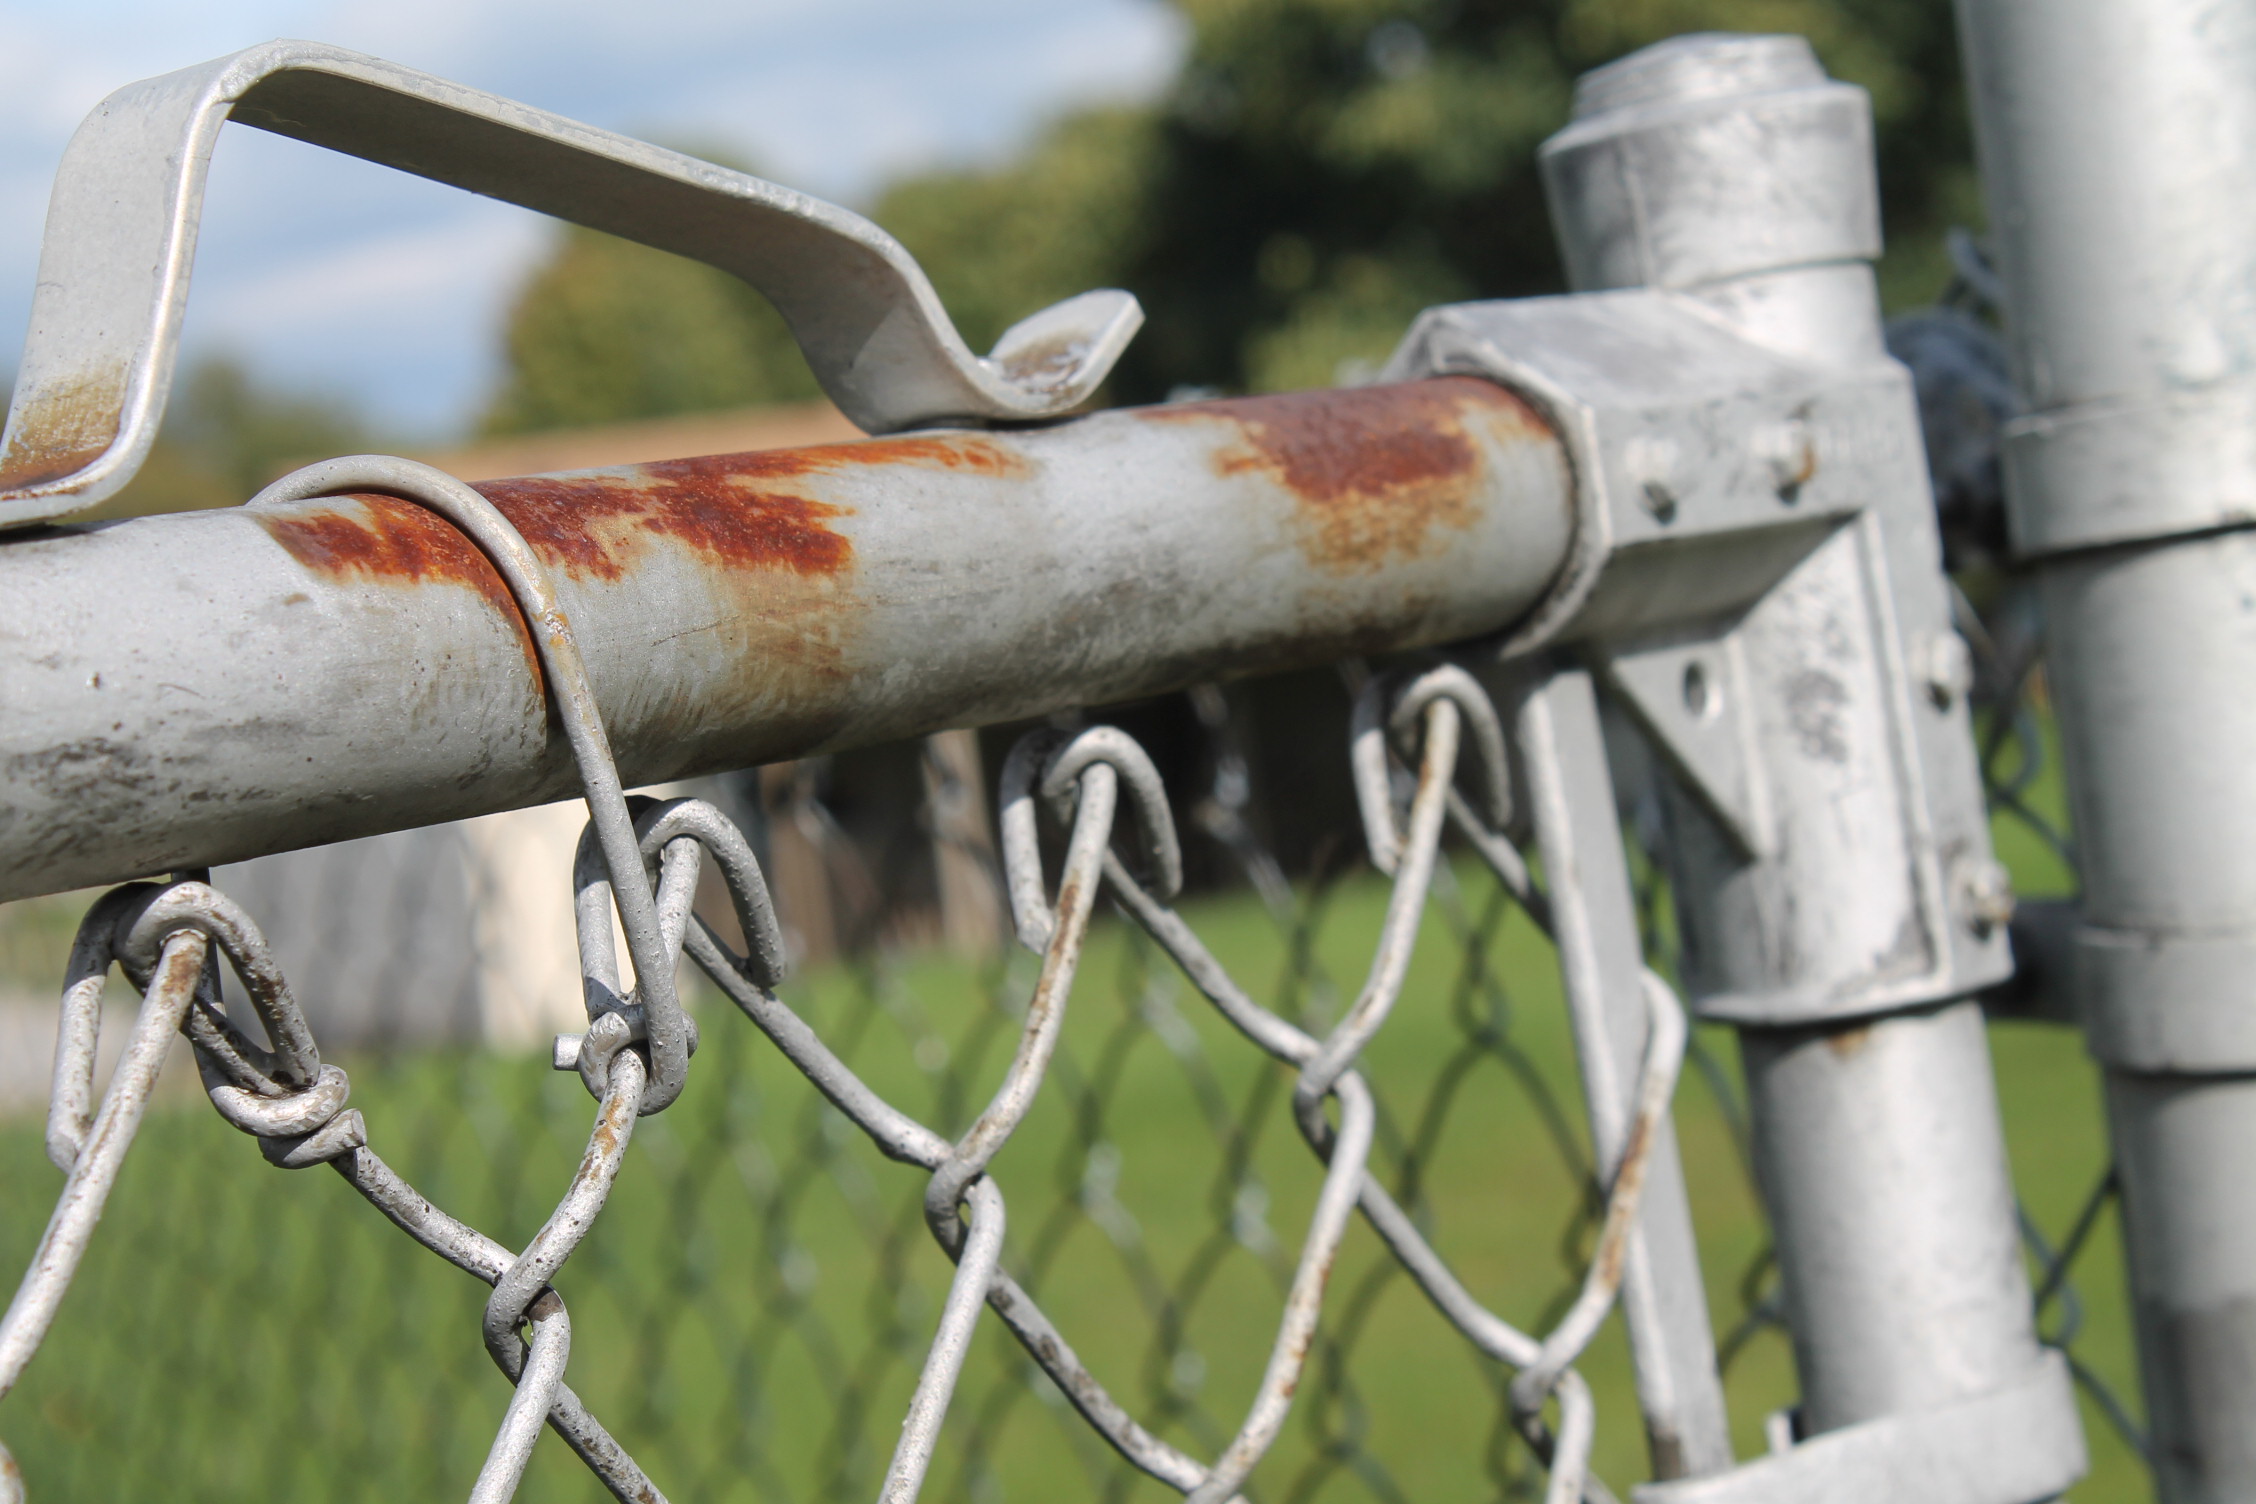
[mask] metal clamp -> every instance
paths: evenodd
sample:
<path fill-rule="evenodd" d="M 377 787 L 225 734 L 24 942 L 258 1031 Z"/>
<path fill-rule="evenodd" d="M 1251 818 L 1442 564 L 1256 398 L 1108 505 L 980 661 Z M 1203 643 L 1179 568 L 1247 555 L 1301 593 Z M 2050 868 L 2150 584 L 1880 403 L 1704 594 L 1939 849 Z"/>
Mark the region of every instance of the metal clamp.
<path fill-rule="evenodd" d="M 1934 1409 L 1898 1413 L 1812 1437 L 1724 1474 L 1637 1486 L 1631 1493 L 1635 1504 L 1800 1504 L 1820 1498 L 1830 1504 L 1897 1504 L 1908 1499 L 1927 1504 L 1980 1504 L 2054 1497 L 2083 1474 L 2086 1463 L 2067 1362 L 2058 1352 L 2046 1351 L 2018 1383 Z"/>
<path fill-rule="evenodd" d="M 2248 1005 L 2248 978 L 2256 973 L 2256 935 L 2244 930 L 2190 932 L 2109 926 L 2086 922 L 2075 927 L 2072 940 L 2072 1017 L 2084 1026 L 2091 1055 L 2108 1066 L 2133 1072 L 2229 1075 L 2256 1069 L 2256 1019 Z"/>
<path fill-rule="evenodd" d="M 118 90 L 91 113 L 69 143 L 51 195 L 31 322 L 0 455 L 0 529 L 74 516 L 121 489 L 147 458 L 171 385 L 209 161 L 220 127 L 230 119 L 667 250 L 741 276 L 779 308 L 826 393 L 863 429 L 880 433 L 945 422 L 1032 420 L 1060 416 L 1090 396 L 1143 321 L 1136 299 L 1118 289 L 1082 293 L 1015 324 L 984 359 L 969 351 L 915 260 L 891 237 L 864 218 L 796 191 L 341 48 L 279 40 Z"/>
<path fill-rule="evenodd" d="M 2256 524 L 2256 500 L 2248 478 L 2256 473 L 2256 382 L 2239 380 L 2183 391 L 2081 402 L 2027 414 L 2006 425 L 2002 451 L 2009 522 L 2017 555 L 2026 561 L 2076 550 L 2151 542 Z"/>

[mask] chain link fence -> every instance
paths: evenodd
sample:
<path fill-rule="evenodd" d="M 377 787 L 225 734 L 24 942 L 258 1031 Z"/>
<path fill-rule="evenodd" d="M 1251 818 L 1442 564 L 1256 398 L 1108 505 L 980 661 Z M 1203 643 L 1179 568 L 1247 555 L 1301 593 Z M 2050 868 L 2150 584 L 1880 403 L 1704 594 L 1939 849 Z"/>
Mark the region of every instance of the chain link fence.
<path fill-rule="evenodd" d="M 485 1291 L 401 1239 L 332 1176 L 275 1173 L 206 1108 L 178 1048 L 72 1295 L 12 1407 L 8 1436 L 35 1500 L 369 1499 L 456 1493 L 478 1471 L 511 1394 L 473 1335 Z M 680 1103 L 637 1128 L 614 1193 L 559 1285 L 572 1304 L 571 1385 L 676 1500 L 830 1501 L 879 1492 L 953 1273 L 925 1228 L 924 1179 L 888 1162 L 852 1120 L 684 970 L 702 1041 Z M 1242 1039 L 1144 929 L 1110 912 L 1095 921 L 1046 1078 L 996 1168 L 1012 1199 L 1002 1264 L 1158 1441 L 1207 1458 L 1228 1448 L 1266 1356 L 1325 1178 L 1293 1124 L 1294 1070 Z M 577 811 L 513 842 L 488 822 L 356 844 L 359 854 L 220 877 L 268 928 L 324 1040 L 342 1033 L 357 1108 L 406 1182 L 510 1249 L 533 1241 L 586 1146 L 587 1094 L 529 1047 L 579 1011 L 566 882 Z M 1011 904 L 985 804 L 1002 733 L 802 765 L 709 789 L 760 847 L 800 969 L 780 995 L 880 1097 L 953 1139 L 974 1124 L 1008 1067 L 1041 966 L 1009 939 Z M 1526 1331 L 1548 1331 L 1574 1308 L 1603 1231 L 1607 1200 L 1585 1124 L 1554 958 L 1527 909 L 1464 842 L 1450 843 L 1434 872 L 1396 1014 L 1360 1058 L 1373 1093 L 1371 1171 L 1482 1302 Z M 1182 914 L 1255 1001 L 1319 1038 L 1345 1018 L 1384 930 L 1391 887 L 1371 866 L 1344 784 L 1350 707 L 1362 668 L 1270 687 L 1204 688 L 1124 718 L 1165 767 L 1195 883 Z M 1465 1342 L 1368 1226 L 1347 1227 L 1289 1421 L 1247 1491 L 1269 1501 L 1544 1496 L 1547 1473 L 1514 1417 L 1509 1371 Z M 2083 1383 L 2096 1468 L 2079 1497 L 2135 1497 L 2146 1486 L 2096 1081 L 2071 1031 L 2014 1021 L 1993 1031 L 2042 1320 Z M 1758 1453 L 1794 1390 L 1729 1033 L 1695 1029 L 1675 1107 L 1740 1454 Z M 933 1496 L 989 1502 L 1081 1491 L 1108 1500 L 1172 1496 L 1103 1441 L 998 1322 L 979 1324 L 928 1474 Z M 2042 689 L 2039 624 L 2027 589 L 1975 562 L 1965 612 L 1999 846 L 2026 897 L 2072 897 L 2074 864 Z M 81 896 L 15 905 L 6 932 L 11 1029 L 43 1050 Z M 44 1058 L 0 1127 L 0 1256 L 27 1261 L 57 1184 L 41 1146 Z M 1622 1482 L 1646 1471 L 1625 1346 L 1611 1324 L 1577 1363 L 1596 1400 L 1595 1474 Z M 552 1437 L 535 1447 L 522 1497 L 597 1500 L 604 1491 Z M 1634 863 L 1654 968 L 1673 975 L 1669 894 L 1650 859 Z M 1635 797 L 1625 811 L 1634 858 L 1662 837 Z M 1321 757 L 1342 769 L 1327 787 L 1305 773 Z"/>
<path fill-rule="evenodd" d="M 455 1489 L 476 1466 L 507 1393 L 471 1340 L 477 1289 L 417 1253 L 326 1177 L 277 1176 L 183 1090 L 136 1149 L 64 1320 L 25 1382 L 12 1439 L 35 1498 L 374 1497 Z M 682 1103 L 643 1125 L 611 1206 L 571 1268 L 575 1386 L 677 1498 L 822 1499 L 874 1490 L 943 1297 L 948 1270 L 920 1226 L 920 1191 L 708 993 L 697 1004 L 706 1039 Z M 1319 1182 L 1289 1123 L 1290 1074 L 1246 1047 L 1141 933 L 1114 921 L 1092 935 L 1073 1015 L 1008 1170 L 1014 1194 L 1009 1267 L 1152 1431 L 1198 1454 L 1220 1451 L 1254 1382 Z M 1601 1210 L 1546 944 L 1487 873 L 1458 852 L 1441 867 L 1401 1011 L 1368 1056 L 1377 1098 L 1375 1164 L 1422 1229 L 1508 1317 L 1540 1331 L 1567 1309 L 1591 1255 Z M 1298 1405 L 1256 1492 L 1269 1497 L 1412 1497 L 1438 1488 L 1533 1498 L 1543 1477 L 1511 1423 L 1504 1371 L 1463 1344 L 1366 1232 L 1348 1237 Z M 1031 955 L 881 944 L 899 880 L 931 846 L 914 826 L 878 853 L 852 849 L 816 772 L 772 781 L 769 818 L 832 844 L 843 953 L 785 992 L 864 1079 L 923 1120 L 961 1130 L 1002 1070 L 1033 982 Z M 350 1057 L 357 1103 L 404 1177 L 438 1204 L 516 1246 L 532 1235 L 577 1155 L 587 1109 L 578 1082 L 521 1053 L 423 1046 Z M 1235 883 L 1218 882 L 1187 911 L 1220 958 L 1283 1015 L 1317 1031 L 1336 1021 L 1379 935 L 1387 891 L 1341 829 L 1312 870 L 1293 875 L 1254 831 L 1252 780 L 1219 690 L 1187 706 L 1204 742 L 1204 797 L 1183 800 Z M 1085 1429 L 1003 1332 L 982 1330 L 934 1467 L 934 1487 L 983 1499 L 1083 1486 L 1109 1498 L 1160 1492 Z M 1597 1467 L 1622 1477 L 1643 1467 L 1625 1354 L 1609 1340 L 1584 1365 L 1601 1398 Z M 53 1178 L 28 1120 L 8 1132 L 12 1252 L 25 1257 Z M 398 868 L 354 901 L 363 923 L 425 912 L 427 877 Z M 532 1497 L 601 1496 L 560 1447 L 542 1449 L 526 1488 Z M 1707 1190 L 1744 1242 L 1756 1220 L 1735 1161 Z M 1686 1127 L 1696 1163 L 1731 1159 L 1721 1118 Z"/>
<path fill-rule="evenodd" d="M 51 1349 L 26 1379 L 11 1436 L 36 1499 L 370 1498 L 455 1492 L 476 1469 L 508 1393 L 471 1336 L 480 1290 L 410 1247 L 330 1178 L 276 1174 L 183 1089 L 135 1153 Z M 869 1496 L 880 1482 L 949 1274 L 920 1225 L 920 1190 L 708 992 L 695 1003 L 706 1038 L 683 1102 L 644 1124 L 614 1202 L 571 1269 L 575 1385 L 677 1499 L 812 1500 Z M 1287 1121 L 1291 1076 L 1235 1039 L 1138 930 L 1100 923 L 1049 1079 L 1008 1167 L 1014 1194 L 1008 1265 L 1155 1434 L 1212 1456 L 1252 1386 L 1317 1180 Z M 1537 1330 L 1561 1314 L 1590 1255 L 1601 1205 L 1546 944 L 1486 872 L 1458 852 L 1442 867 L 1401 1013 L 1372 1048 L 1377 1165 L 1402 1203 L 1500 1311 Z M 1511 1425 L 1504 1372 L 1460 1341 L 1360 1227 L 1348 1237 L 1299 1405 L 1255 1489 L 1264 1498 L 1539 1497 L 1542 1474 Z M 813 771 L 775 783 L 769 819 L 814 834 L 839 880 L 842 952 L 785 992 L 847 1062 L 899 1105 L 951 1133 L 969 1123 L 1009 1054 L 1035 969 L 1031 955 L 883 943 L 930 833 L 911 825 L 874 855 L 853 847 Z M 424 1045 L 349 1055 L 358 1103 L 409 1181 L 513 1247 L 531 1237 L 579 1152 L 588 1106 L 577 1081 L 520 1052 Z M 1241 879 L 1217 884 L 1189 908 L 1195 926 L 1273 1009 L 1316 1030 L 1335 1020 L 1377 935 L 1385 891 L 1343 829 L 1309 870 L 1289 874 L 1248 818 L 1255 783 L 1218 690 L 1196 697 L 1206 783 L 1186 822 Z M 1758 1450 L 1761 1417 L 1792 1398 L 1727 1035 L 1701 1031 L 1677 1108 L 1742 1452 Z M 1071 1488 L 1111 1499 L 1167 1496 L 1085 1429 L 1009 1336 L 990 1325 L 977 1340 L 931 1478 L 945 1496 L 995 1500 Z M 2093 1309 L 2120 1305 L 2116 1271 L 2071 1280 L 2106 1237 L 2106 1179 L 2053 1241 L 2028 1221 L 2051 1338 L 2076 1353 Z M 1624 1352 L 1610 1335 L 1584 1364 L 1599 1398 L 1598 1473 L 1634 1477 L 1644 1466 Z M 25 1259 L 54 1179 L 28 1117 L 6 1131 L 9 1256 Z M 2000 808 L 2044 798 L 2043 720 L 2025 700 L 1992 723 Z M 400 870 L 353 905 L 412 945 L 429 877 Z M 2097 1369 L 2120 1365 L 2123 1319 L 2110 1310 L 2106 1355 L 2078 1365 L 2094 1403 L 2136 1448 L 2137 1425 Z M 537 1451 L 526 1497 L 603 1497 L 560 1445 Z M 1657 957 L 1667 958 L 1666 894 L 1651 877 L 1642 885 Z"/>

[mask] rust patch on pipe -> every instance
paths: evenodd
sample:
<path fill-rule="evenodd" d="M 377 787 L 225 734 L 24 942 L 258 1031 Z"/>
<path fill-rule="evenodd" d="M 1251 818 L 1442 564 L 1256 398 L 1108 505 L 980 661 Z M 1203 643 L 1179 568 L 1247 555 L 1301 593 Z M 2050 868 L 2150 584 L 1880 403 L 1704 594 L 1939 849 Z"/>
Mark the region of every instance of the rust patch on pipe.
<path fill-rule="evenodd" d="M 446 520 L 415 502 L 382 494 L 356 494 L 249 513 L 295 560 L 316 573 L 404 584 L 451 584 L 475 590 L 516 634 L 536 682 L 542 677 L 535 642 L 508 586 L 483 553 Z"/>
<path fill-rule="evenodd" d="M 665 462 L 638 467 L 633 472 L 487 482 L 478 486 L 546 562 L 577 578 L 622 579 L 646 535 L 673 538 L 712 562 L 736 569 L 783 569 L 802 576 L 833 576 L 851 565 L 851 543 L 826 525 L 845 510 L 793 492 L 753 489 L 727 458 Z"/>
<path fill-rule="evenodd" d="M 1468 530 L 1475 521 L 1485 462 L 1477 438 L 1504 443 L 1554 440 L 1549 428 L 1526 402 L 1492 382 L 1470 377 L 1445 377 L 1415 383 L 1180 404 L 1140 411 L 1139 417 L 1160 422 L 1205 421 L 1235 428 L 1237 441 L 1216 453 L 1213 463 L 1219 475 L 1261 473 L 1293 493 L 1300 546 L 1312 565 L 1331 574 L 1375 573 L 1394 557 L 1419 557 L 1447 546 L 1447 532 Z"/>
<path fill-rule="evenodd" d="M 577 578 L 623 579 L 646 537 L 671 538 L 714 563 L 737 569 L 781 570 L 803 577 L 833 577 L 852 567 L 852 544 L 828 524 L 849 511 L 804 494 L 787 484 L 795 479 L 868 467 L 903 466 L 1015 479 L 1032 468 L 1015 449 L 981 434 L 897 438 L 657 462 L 633 467 L 482 482 L 475 486 L 514 525 L 544 562 Z M 405 583 L 457 583 L 477 589 L 505 610 L 512 609 L 506 587 L 476 549 L 437 516 L 405 500 L 365 494 L 348 510 L 337 499 L 260 513 L 260 524 L 306 566 L 326 574 L 350 574 Z"/>
<path fill-rule="evenodd" d="M 416 503 L 386 495 L 359 494 L 252 514 L 261 527 L 301 564 L 319 573 L 416 584 L 449 583 L 473 588 L 506 614 L 516 615 L 509 588 L 482 553 L 447 521 Z"/>
<path fill-rule="evenodd" d="M 728 568 L 782 570 L 804 577 L 833 577 L 851 568 L 852 543 L 828 525 L 848 510 L 810 497 L 787 483 L 805 477 L 871 467 L 906 466 L 1006 478 L 1027 473 L 1028 463 L 1010 447 L 983 435 L 944 435 L 877 440 L 665 461 L 618 469 L 484 482 L 475 487 L 503 512 L 545 560 L 579 578 L 620 579 L 644 535 L 666 536 Z"/>
<path fill-rule="evenodd" d="M 1030 476 L 1036 467 L 1008 437 L 973 433 L 935 433 L 800 448 L 682 459 L 611 469 L 497 480 L 475 486 L 517 529 L 537 556 L 559 577 L 598 585 L 629 584 L 652 548 L 673 548 L 694 562 L 716 608 L 710 616 L 686 619 L 652 650 L 701 663 L 698 694 L 669 693 L 666 678 L 600 685 L 615 747 L 622 759 L 665 770 L 710 757 L 717 725 L 806 721 L 805 734 L 816 738 L 834 697 L 824 686 L 841 679 L 856 617 L 843 593 L 856 565 L 853 540 L 833 524 L 852 509 L 820 497 L 816 478 L 890 467 L 1004 480 Z M 474 589 L 518 631 L 537 682 L 538 658 L 510 592 L 482 554 L 446 521 L 405 499 L 364 494 L 263 508 L 252 515 L 300 564 L 322 575 L 409 585 L 446 584 Z"/>

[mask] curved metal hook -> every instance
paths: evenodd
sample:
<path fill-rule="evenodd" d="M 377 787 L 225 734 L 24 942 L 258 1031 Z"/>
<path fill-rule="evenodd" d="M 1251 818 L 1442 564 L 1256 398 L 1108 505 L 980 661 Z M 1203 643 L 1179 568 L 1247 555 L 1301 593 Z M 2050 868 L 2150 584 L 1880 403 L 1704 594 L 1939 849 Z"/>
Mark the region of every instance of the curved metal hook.
<path fill-rule="evenodd" d="M 1353 707 L 1350 755 L 1356 794 L 1374 867 L 1391 876 L 1400 860 L 1403 840 L 1387 766 L 1387 740 L 1391 734 L 1399 745 L 1412 745 L 1419 734 L 1424 711 L 1436 701 L 1447 699 L 1462 712 L 1465 731 L 1477 758 L 1487 799 L 1482 813 L 1493 830 L 1507 827 L 1512 817 L 1510 772 L 1504 733 L 1491 699 L 1472 674 L 1454 664 L 1443 664 L 1409 676 L 1393 673 L 1374 676 L 1360 691 Z"/>
<path fill-rule="evenodd" d="M 1053 802 L 1064 819 L 1071 819 L 1078 779 L 1089 767 L 1101 763 L 1113 769 L 1123 782 L 1135 812 L 1147 885 L 1164 902 L 1181 889 L 1182 868 L 1180 848 L 1163 782 L 1148 755 L 1130 736 L 1114 727 L 1097 726 L 1069 734 L 1045 729 L 1024 735 L 1008 755 L 1000 780 L 1002 858 L 1015 927 L 1021 943 L 1038 954 L 1046 949 L 1055 924 L 1041 866 L 1034 801 L 1037 793 Z"/>
<path fill-rule="evenodd" d="M 124 487 L 148 455 L 171 384 L 210 156 L 220 127 L 230 119 L 667 250 L 735 274 L 765 294 L 783 314 L 823 389 L 854 423 L 875 434 L 946 422 L 1031 420 L 1063 415 L 1093 392 L 1143 321 L 1136 299 L 1120 290 L 1090 291 L 1041 311 L 1008 330 L 984 359 L 965 346 L 920 267 L 899 243 L 865 218 L 790 189 L 338 47 L 281 39 L 113 92 L 82 124 L 67 148 L 51 195 L 30 327 L 0 454 L 0 529 L 74 516 Z"/>
<path fill-rule="evenodd" d="M 192 1012 L 185 1032 L 199 1048 L 199 1064 L 215 1066 L 236 1085 L 260 1096 L 287 1096 L 316 1085 L 323 1067 L 315 1040 L 259 927 L 242 908 L 224 894 L 202 882 L 184 881 L 144 892 L 133 907 L 120 913 L 114 954 L 136 986 L 145 987 L 172 935 L 188 929 L 207 935 L 233 967 L 272 1045 L 262 1050 L 230 1024 Z"/>
<path fill-rule="evenodd" d="M 611 1063 L 627 1045 L 639 1042 L 650 1048 L 653 992 L 640 982 L 646 962 L 636 960 L 637 985 L 632 992 L 625 989 L 613 944 L 612 916 L 617 896 L 598 825 L 591 819 L 577 843 L 572 871 L 575 928 L 584 1002 L 590 1022 L 585 1032 L 556 1036 L 555 1068 L 576 1070 L 592 1097 L 601 1102 L 609 1097 Z M 644 843 L 645 878 L 657 874 L 651 885 L 658 942 L 670 968 L 678 963 L 690 925 L 701 863 L 700 849 L 694 839 L 681 837 L 678 850 L 671 842 Z M 644 837 L 657 803 L 641 795 L 626 800 L 639 839 Z M 695 1020 L 679 1013 L 688 1053 L 693 1057 L 699 1044 Z"/>
<path fill-rule="evenodd" d="M 756 985 L 772 990 L 782 981 L 788 969 L 786 948 L 767 885 L 747 839 L 737 825 L 713 805 L 702 800 L 683 798 L 657 803 L 637 817 L 637 827 L 645 858 L 653 861 L 670 842 L 684 838 L 692 840 L 717 862 L 748 949 L 739 967 Z"/>

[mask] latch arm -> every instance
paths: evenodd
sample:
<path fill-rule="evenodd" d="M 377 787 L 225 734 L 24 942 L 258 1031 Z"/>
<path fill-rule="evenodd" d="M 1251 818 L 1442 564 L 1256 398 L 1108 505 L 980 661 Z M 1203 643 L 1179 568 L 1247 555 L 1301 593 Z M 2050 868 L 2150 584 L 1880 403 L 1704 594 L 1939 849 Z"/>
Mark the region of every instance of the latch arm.
<path fill-rule="evenodd" d="M 0 454 L 0 529 L 72 516 L 121 489 L 144 461 L 159 424 L 173 373 L 210 156 L 221 125 L 231 119 L 679 254 L 743 277 L 778 306 L 826 393 L 863 429 L 880 433 L 936 423 L 1035 420 L 1064 414 L 1091 394 L 1142 322 L 1141 308 L 1124 290 L 1089 291 L 1036 314 L 1006 332 L 988 357 L 974 356 L 955 329 L 921 268 L 897 241 L 862 216 L 775 184 L 354 52 L 313 42 L 277 41 L 117 90 L 90 114 L 67 147 L 51 198 L 29 332 Z"/>

